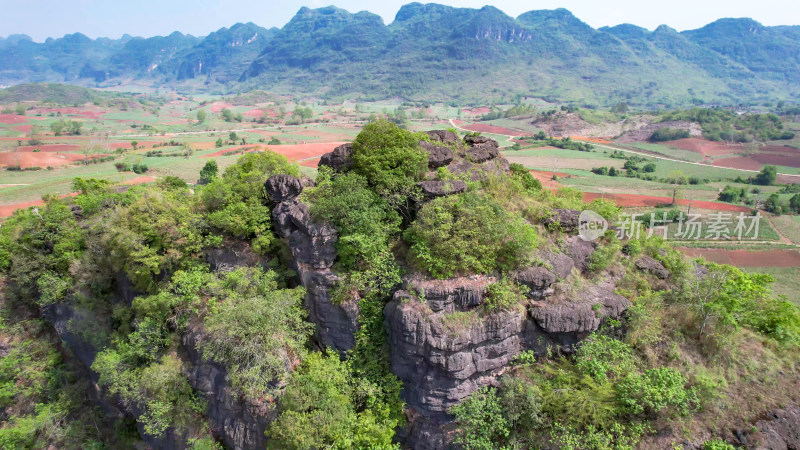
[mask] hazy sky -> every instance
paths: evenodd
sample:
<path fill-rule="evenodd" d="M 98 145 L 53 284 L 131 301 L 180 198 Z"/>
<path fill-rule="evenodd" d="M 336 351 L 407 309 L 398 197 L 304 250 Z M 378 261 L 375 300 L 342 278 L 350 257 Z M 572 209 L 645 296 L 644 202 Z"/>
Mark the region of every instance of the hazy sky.
<path fill-rule="evenodd" d="M 253 22 L 264 27 L 283 26 L 301 6 L 318 7 L 334 4 L 351 12 L 367 10 L 382 16 L 387 24 L 391 22 L 398 9 L 410 0 L 307 0 L 301 1 L 285 0 L 0 0 L 0 36 L 23 32 L 38 41 L 78 31 L 94 38 L 100 36 L 117 38 L 126 33 L 137 36 L 166 35 L 175 30 L 200 36 L 237 22 Z M 583 21 L 595 27 L 625 23 L 632 23 L 652 30 L 660 24 L 666 24 L 679 30 L 698 28 L 721 17 L 751 17 L 766 25 L 800 25 L 800 0 L 674 0 L 663 2 L 652 2 L 645 0 L 542 0 L 526 1 L 504 0 L 467 0 L 463 1 L 441 0 L 437 2 L 454 6 L 478 8 L 488 3 L 515 17 L 528 10 L 567 8 Z"/>

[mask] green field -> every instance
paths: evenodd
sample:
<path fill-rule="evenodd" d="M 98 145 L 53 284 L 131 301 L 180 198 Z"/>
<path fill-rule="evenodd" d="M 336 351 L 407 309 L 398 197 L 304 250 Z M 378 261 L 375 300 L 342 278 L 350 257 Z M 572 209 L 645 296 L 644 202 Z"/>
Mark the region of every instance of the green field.
<path fill-rule="evenodd" d="M 764 267 L 762 268 L 743 268 L 744 272 L 755 273 L 765 273 L 771 275 L 775 280 L 772 289 L 776 294 L 785 296 L 786 299 L 800 306 L 800 267 Z"/>

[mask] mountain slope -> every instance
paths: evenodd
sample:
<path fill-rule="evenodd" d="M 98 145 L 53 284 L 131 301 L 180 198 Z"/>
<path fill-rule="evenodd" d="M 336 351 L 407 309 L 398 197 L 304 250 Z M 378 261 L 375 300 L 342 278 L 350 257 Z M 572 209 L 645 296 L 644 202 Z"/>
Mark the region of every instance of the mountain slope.
<path fill-rule="evenodd" d="M 678 32 L 666 25 L 652 31 L 628 24 L 594 29 L 565 9 L 531 11 L 514 18 L 491 6 L 475 9 L 415 3 L 401 7 L 392 23 L 386 26 L 378 15 L 367 12 L 351 13 L 333 6 L 318 9 L 302 8 L 282 29 L 265 29 L 251 23 L 223 28 L 201 39 L 177 33 L 165 37 L 92 40 L 78 33 L 36 44 L 26 36 L 12 36 L 0 41 L 0 84 L 15 84 L 28 81 L 60 81 L 87 85 L 122 84 L 131 81 L 191 89 L 204 88 L 226 91 L 263 89 L 284 93 L 371 98 L 400 97 L 410 99 L 466 102 L 513 99 L 525 95 L 589 105 L 611 104 L 622 101 L 645 106 L 677 106 L 695 103 L 757 103 L 779 99 L 800 99 L 800 26 L 766 27 L 750 19 L 721 19 L 697 30 Z"/>
<path fill-rule="evenodd" d="M 191 79 L 201 76 L 206 76 L 220 83 L 228 83 L 237 79 L 264 48 L 277 31 L 277 29 L 266 29 L 251 23 L 244 24 L 238 23 L 229 29 L 223 28 L 211 34 L 191 48 L 185 51 L 174 60 L 172 65 L 177 65 L 177 80 L 184 80 Z"/>

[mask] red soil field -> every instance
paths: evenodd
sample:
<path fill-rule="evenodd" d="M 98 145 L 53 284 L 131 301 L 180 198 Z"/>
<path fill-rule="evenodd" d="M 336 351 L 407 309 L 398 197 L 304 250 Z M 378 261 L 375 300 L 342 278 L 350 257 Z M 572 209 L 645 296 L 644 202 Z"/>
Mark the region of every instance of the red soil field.
<path fill-rule="evenodd" d="M 211 104 L 211 111 L 214 113 L 219 113 L 224 109 L 231 109 L 235 107 L 231 104 L 226 102 L 220 102 L 215 102 Z"/>
<path fill-rule="evenodd" d="M 614 200 L 617 205 L 623 207 L 654 207 L 658 205 L 668 204 L 672 204 L 672 198 L 668 197 L 630 194 L 608 194 L 585 192 L 583 196 L 584 201 L 589 202 L 599 198 Z M 695 208 L 724 211 L 739 212 L 749 212 L 750 208 L 742 206 L 721 203 L 708 201 L 695 200 L 690 203 Z M 689 205 L 689 199 L 678 199 L 678 205 Z"/>
<path fill-rule="evenodd" d="M 734 157 L 730 158 L 723 158 L 715 160 L 711 163 L 715 166 L 730 168 L 752 170 L 760 170 L 762 166 L 759 162 L 752 159 L 748 157 Z"/>
<path fill-rule="evenodd" d="M 554 190 L 560 189 L 562 185 L 556 181 L 552 179 L 553 172 L 546 171 L 542 171 L 530 170 L 530 173 L 537 179 L 541 182 L 543 187 Z M 556 172 L 556 177 L 566 177 L 570 175 L 564 173 Z"/>
<path fill-rule="evenodd" d="M 10 114 L 0 114 L 0 123 L 7 124 L 14 124 L 28 122 L 29 118 L 25 116 L 21 116 Z"/>
<path fill-rule="evenodd" d="M 314 158 L 309 160 L 301 161 L 298 165 L 309 167 L 316 168 L 319 166 L 320 158 Z"/>
<path fill-rule="evenodd" d="M 19 131 L 25 133 L 30 133 L 32 130 L 33 126 L 31 125 L 21 125 L 19 126 L 13 127 L 14 130 Z"/>
<path fill-rule="evenodd" d="M 489 133 L 505 135 L 516 136 L 528 136 L 531 134 L 517 131 L 515 131 L 505 128 L 496 126 L 484 124 L 470 124 L 461 126 L 461 128 L 473 131 L 484 133 Z"/>
<path fill-rule="evenodd" d="M 301 160 L 320 156 L 331 151 L 338 146 L 345 144 L 345 142 L 329 142 L 325 143 L 314 143 L 290 145 L 267 146 L 268 149 L 283 155 L 292 160 Z"/>
<path fill-rule="evenodd" d="M 601 144 L 610 144 L 612 143 L 609 139 L 597 137 L 589 137 L 577 135 L 575 136 L 571 136 L 571 139 L 576 140 L 584 141 Z"/>
<path fill-rule="evenodd" d="M 84 159 L 84 155 L 73 153 L 56 154 L 43 152 L 39 153 L 25 152 L 0 152 L 0 166 L 15 166 L 19 165 L 22 168 L 35 167 L 60 166 L 69 164 L 76 161 L 80 161 Z M 91 155 L 90 158 L 106 156 L 105 155 Z"/>
<path fill-rule="evenodd" d="M 140 176 L 123 182 L 120 184 L 129 185 L 134 185 L 148 183 L 153 182 L 157 180 L 158 179 L 152 176 Z"/>
<path fill-rule="evenodd" d="M 696 152 L 706 156 L 717 156 L 742 152 L 745 147 L 741 144 L 730 144 L 710 141 L 699 138 L 688 138 L 665 142 L 662 144 L 677 148 Z"/>
<path fill-rule="evenodd" d="M 243 116 L 253 118 L 259 118 L 263 116 L 265 111 L 261 109 L 252 109 L 243 113 Z"/>
<path fill-rule="evenodd" d="M 242 145 L 234 147 L 228 149 L 220 150 L 211 154 L 206 155 L 202 156 L 206 158 L 226 156 L 226 153 L 238 151 L 244 149 L 248 149 L 244 152 L 249 152 L 263 149 L 263 145 L 257 144 L 250 144 L 246 145 Z"/>
<path fill-rule="evenodd" d="M 15 203 L 6 205 L 0 205 L 0 218 L 10 217 L 16 210 L 28 208 L 32 206 L 44 206 L 44 201 L 40 199 L 32 201 Z M 70 197 L 78 195 L 77 191 L 72 193 L 65 194 L 58 196 L 61 198 Z"/>
<path fill-rule="evenodd" d="M 42 152 L 48 153 L 65 152 L 70 152 L 80 150 L 82 146 L 71 144 L 43 144 L 45 145 L 33 146 L 22 146 L 17 148 L 16 151 L 21 152 L 34 152 L 32 151 L 38 149 Z"/>
<path fill-rule="evenodd" d="M 751 156 L 751 159 L 759 163 L 767 165 L 777 165 L 800 168 L 800 150 L 797 150 L 795 154 L 775 153 L 761 153 Z"/>
<path fill-rule="evenodd" d="M 793 250 L 749 251 L 741 249 L 735 249 L 731 250 L 723 249 L 697 248 L 678 248 L 684 253 L 692 257 L 702 257 L 710 261 L 720 264 L 727 264 L 740 267 L 800 267 L 800 252 Z"/>
<path fill-rule="evenodd" d="M 465 109 L 462 111 L 466 114 L 475 114 L 473 115 L 482 114 L 486 114 L 490 112 L 491 112 L 491 108 L 487 107 L 478 107 L 480 108 L 469 109 Z"/>

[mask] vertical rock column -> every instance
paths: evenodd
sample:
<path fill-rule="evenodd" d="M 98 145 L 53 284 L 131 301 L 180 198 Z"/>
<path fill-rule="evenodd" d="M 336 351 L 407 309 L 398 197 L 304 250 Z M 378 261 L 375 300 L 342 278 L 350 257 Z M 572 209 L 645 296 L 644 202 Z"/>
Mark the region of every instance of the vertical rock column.
<path fill-rule="evenodd" d="M 293 257 L 292 264 L 306 290 L 305 305 L 309 313 L 309 319 L 316 324 L 316 339 L 321 346 L 333 348 L 341 352 L 349 350 L 355 346 L 355 333 L 358 327 L 358 302 L 332 303 L 330 292 L 339 278 L 330 270 L 337 256 L 335 247 L 338 237 L 336 229 L 329 224 L 314 223 L 308 211 L 308 206 L 297 198 L 304 188 L 300 179 L 287 175 L 275 175 L 267 180 L 265 184 L 266 191 L 274 205 L 272 216 L 276 233 L 287 241 Z"/>

